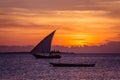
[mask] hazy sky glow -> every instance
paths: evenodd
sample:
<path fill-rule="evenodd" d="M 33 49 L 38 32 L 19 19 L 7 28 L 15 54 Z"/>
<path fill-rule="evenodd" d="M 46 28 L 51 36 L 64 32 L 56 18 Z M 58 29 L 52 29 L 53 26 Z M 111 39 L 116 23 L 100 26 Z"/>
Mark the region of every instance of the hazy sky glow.
<path fill-rule="evenodd" d="M 95 45 L 101 45 L 109 42 L 110 41 L 120 41 L 120 0 L 1 0 L 0 3 L 0 45 L 35 45 L 43 38 L 48 34 L 55 29 L 57 29 L 57 31 L 53 40 L 53 45 L 72 46 L 81 46 L 86 45 L 90 46 Z"/>

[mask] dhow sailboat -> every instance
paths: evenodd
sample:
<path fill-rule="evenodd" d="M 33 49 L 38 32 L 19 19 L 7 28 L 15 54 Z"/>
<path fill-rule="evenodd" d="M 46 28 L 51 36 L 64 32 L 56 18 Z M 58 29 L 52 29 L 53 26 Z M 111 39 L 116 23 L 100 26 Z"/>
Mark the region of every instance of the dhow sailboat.
<path fill-rule="evenodd" d="M 61 56 L 57 54 L 53 53 L 50 52 L 51 48 L 52 39 L 56 30 L 55 30 L 47 36 L 41 41 L 40 41 L 36 47 L 35 46 L 31 52 L 32 54 L 33 55 L 37 58 L 61 58 Z"/>

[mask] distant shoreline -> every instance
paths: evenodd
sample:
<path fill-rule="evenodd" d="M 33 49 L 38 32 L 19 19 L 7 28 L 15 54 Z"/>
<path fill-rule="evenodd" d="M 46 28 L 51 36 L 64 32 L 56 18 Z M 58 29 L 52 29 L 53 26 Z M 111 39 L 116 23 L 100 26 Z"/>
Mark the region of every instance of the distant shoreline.
<path fill-rule="evenodd" d="M 100 56 L 105 57 L 109 57 L 107 56 L 114 57 L 120 57 L 120 53 L 71 53 L 67 52 L 69 53 L 63 52 L 59 53 L 62 55 L 70 55 L 68 54 L 72 55 L 76 55 L 87 56 L 85 57 L 90 56 L 94 56 L 92 57 L 96 56 L 95 57 L 97 56 L 100 57 L 98 56 L 102 57 Z M 32 54 L 29 52 L 0 52 L 0 54 Z"/>

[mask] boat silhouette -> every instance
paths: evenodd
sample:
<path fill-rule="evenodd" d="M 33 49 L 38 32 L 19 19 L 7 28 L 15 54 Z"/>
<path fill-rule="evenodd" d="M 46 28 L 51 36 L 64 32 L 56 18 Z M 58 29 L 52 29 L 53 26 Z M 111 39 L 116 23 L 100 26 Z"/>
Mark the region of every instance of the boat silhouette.
<path fill-rule="evenodd" d="M 50 52 L 51 48 L 51 45 L 53 37 L 56 31 L 55 29 L 53 32 L 52 32 L 41 41 L 37 44 L 37 46 L 33 48 L 31 52 L 32 54 L 33 55 L 37 58 L 60 58 L 62 57 L 58 54 L 52 53 Z"/>
<path fill-rule="evenodd" d="M 86 63 L 79 64 L 77 63 L 51 63 L 53 62 L 49 63 L 55 67 L 94 67 L 95 66 L 94 62 L 93 64 L 88 63 L 90 64 Z"/>

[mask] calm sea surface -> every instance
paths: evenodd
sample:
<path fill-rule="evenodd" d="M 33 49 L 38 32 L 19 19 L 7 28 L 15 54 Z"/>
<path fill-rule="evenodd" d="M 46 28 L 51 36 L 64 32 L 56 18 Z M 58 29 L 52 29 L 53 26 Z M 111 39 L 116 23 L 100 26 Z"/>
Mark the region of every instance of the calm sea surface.
<path fill-rule="evenodd" d="M 62 54 L 62 58 L 60 59 L 37 59 L 33 56 L 29 54 L 0 54 L 0 80 L 120 80 L 120 55 L 87 55 L 69 54 Z M 96 63 L 95 67 L 54 67 L 48 63 L 50 63 L 51 62 L 56 62 L 73 63 Z"/>

